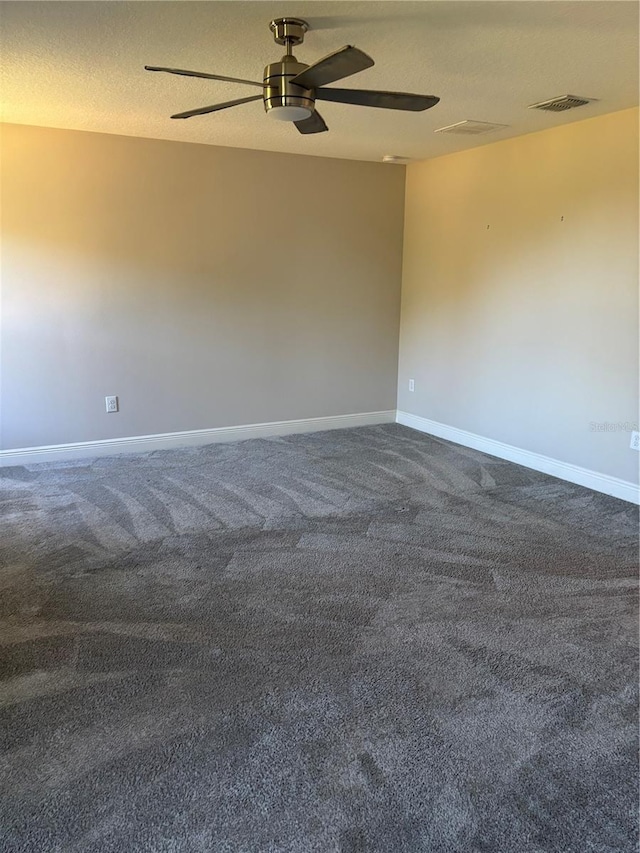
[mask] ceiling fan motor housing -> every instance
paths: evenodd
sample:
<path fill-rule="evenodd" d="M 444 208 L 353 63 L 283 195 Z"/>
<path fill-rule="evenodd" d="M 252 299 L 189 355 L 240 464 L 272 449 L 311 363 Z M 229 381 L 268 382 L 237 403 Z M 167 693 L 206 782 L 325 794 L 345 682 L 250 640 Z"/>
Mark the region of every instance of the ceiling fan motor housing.
<path fill-rule="evenodd" d="M 315 94 L 313 89 L 307 89 L 302 86 L 290 82 L 292 78 L 304 71 L 308 66 L 298 62 L 293 56 L 289 55 L 283 57 L 281 61 L 267 65 L 264 71 L 264 104 L 267 114 L 273 111 L 273 117 L 294 121 L 302 120 L 313 113 L 315 105 Z"/>

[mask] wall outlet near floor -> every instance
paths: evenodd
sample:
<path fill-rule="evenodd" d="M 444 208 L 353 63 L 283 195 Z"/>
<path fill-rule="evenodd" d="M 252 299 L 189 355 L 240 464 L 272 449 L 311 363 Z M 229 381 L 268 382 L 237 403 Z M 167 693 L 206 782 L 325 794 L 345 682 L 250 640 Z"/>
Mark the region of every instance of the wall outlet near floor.
<path fill-rule="evenodd" d="M 105 396 L 106 413 L 117 413 L 119 410 L 118 396 Z"/>
<path fill-rule="evenodd" d="M 414 379 L 409 379 L 409 390 L 410 392 L 414 392 L 415 390 L 415 384 Z"/>
<path fill-rule="evenodd" d="M 631 436 L 630 444 L 630 448 L 637 451 L 640 451 L 640 432 L 636 431 L 632 431 Z"/>

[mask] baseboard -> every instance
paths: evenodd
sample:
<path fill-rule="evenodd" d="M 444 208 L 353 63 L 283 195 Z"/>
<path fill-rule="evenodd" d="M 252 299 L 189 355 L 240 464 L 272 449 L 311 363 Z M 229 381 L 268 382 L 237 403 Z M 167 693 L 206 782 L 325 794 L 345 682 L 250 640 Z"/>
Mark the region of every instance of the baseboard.
<path fill-rule="evenodd" d="M 70 461 L 78 459 L 202 445 L 255 438 L 303 433 L 397 422 L 420 431 L 559 478 L 636 504 L 640 504 L 640 488 L 633 483 L 548 457 L 412 414 L 400 411 L 381 411 L 215 428 L 64 444 L 0 450 L 0 467 L 34 464 L 40 462 Z"/>
<path fill-rule="evenodd" d="M 417 430 L 488 454 L 561 479 L 610 495 L 635 504 L 640 504 L 640 487 L 630 482 L 532 452 L 409 413 L 398 411 L 396 421 L 401 424 Z"/>
<path fill-rule="evenodd" d="M 147 452 L 154 450 L 167 449 L 257 438 L 373 425 L 396 422 L 396 410 L 351 414 L 195 430 L 55 445 L 0 450 L 0 467 L 26 465 L 41 462 L 55 462 L 126 453 Z"/>

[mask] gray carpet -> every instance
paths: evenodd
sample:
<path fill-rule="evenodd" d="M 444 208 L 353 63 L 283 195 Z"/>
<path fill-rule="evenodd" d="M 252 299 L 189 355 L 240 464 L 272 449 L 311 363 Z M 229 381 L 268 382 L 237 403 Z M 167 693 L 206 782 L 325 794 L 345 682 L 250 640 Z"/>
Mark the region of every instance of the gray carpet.
<path fill-rule="evenodd" d="M 51 465 L 0 470 L 2 538 L 0 765 L 2 851 L 44 853 L 198 853 L 620 853 L 637 850 L 636 711 L 638 514 L 629 504 L 394 425 Z"/>

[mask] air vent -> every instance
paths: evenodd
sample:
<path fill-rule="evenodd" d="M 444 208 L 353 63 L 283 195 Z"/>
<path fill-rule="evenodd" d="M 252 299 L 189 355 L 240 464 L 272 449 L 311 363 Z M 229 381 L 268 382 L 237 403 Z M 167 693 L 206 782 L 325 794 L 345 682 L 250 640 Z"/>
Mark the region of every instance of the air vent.
<path fill-rule="evenodd" d="M 529 105 L 528 109 L 536 109 L 557 112 L 561 112 L 585 105 L 596 99 L 585 98 L 572 95 L 564 95 L 541 102 Z"/>
<path fill-rule="evenodd" d="M 477 121 L 467 120 L 437 129 L 435 132 L 442 133 L 447 133 L 463 135 L 479 135 L 508 127 L 508 125 Z"/>

